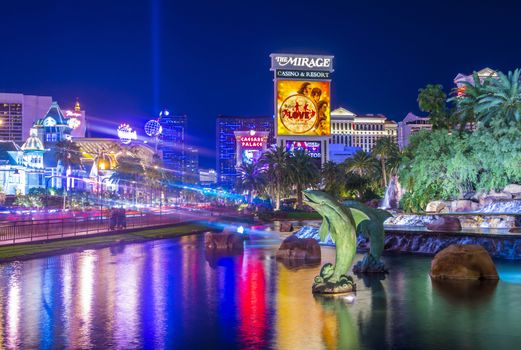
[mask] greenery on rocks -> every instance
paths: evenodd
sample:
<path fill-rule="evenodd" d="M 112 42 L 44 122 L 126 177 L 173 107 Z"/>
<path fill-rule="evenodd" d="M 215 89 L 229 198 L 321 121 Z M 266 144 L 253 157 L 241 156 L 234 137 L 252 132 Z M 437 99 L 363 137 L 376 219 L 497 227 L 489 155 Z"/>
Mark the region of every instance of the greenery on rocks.
<path fill-rule="evenodd" d="M 418 99 L 421 108 L 430 112 L 440 119 L 433 119 L 433 132 L 423 131 L 411 137 L 409 146 L 404 150 L 399 172 L 400 181 L 407 191 L 402 199 L 402 205 L 405 210 L 412 211 L 423 210 L 429 201 L 440 199 L 455 199 L 468 197 L 470 193 L 502 190 L 508 183 L 521 183 L 521 97 L 520 70 L 505 74 L 498 72 L 498 76 L 481 79 L 474 73 L 473 83 L 463 83 L 463 89 L 455 89 L 447 102 L 455 104 L 452 109 L 446 108 L 441 100 L 440 85 L 431 85 L 421 90 Z"/>

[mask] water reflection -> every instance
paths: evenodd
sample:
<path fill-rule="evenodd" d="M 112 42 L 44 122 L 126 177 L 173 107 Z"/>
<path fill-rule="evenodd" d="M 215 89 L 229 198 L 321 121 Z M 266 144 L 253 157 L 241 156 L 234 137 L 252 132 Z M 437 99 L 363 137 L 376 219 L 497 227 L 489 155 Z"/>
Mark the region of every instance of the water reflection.
<path fill-rule="evenodd" d="M 322 307 L 323 311 L 321 316 L 322 320 L 322 340 L 327 349 L 359 349 L 360 345 L 358 333 L 358 329 L 355 324 L 347 306 L 354 301 L 353 294 L 335 296 L 319 295 L 315 295 L 315 299 Z"/>
<path fill-rule="evenodd" d="M 21 268 L 20 264 L 13 264 L 8 283 L 10 287 L 8 291 L 7 303 L 6 338 L 7 342 L 6 347 L 9 349 L 16 349 L 20 347 L 20 332 L 19 328 L 20 324 L 21 302 L 21 286 L 20 284 Z"/>
<path fill-rule="evenodd" d="M 453 304 L 480 305 L 478 304 L 489 302 L 492 298 L 495 292 L 498 282 L 493 280 L 482 281 L 450 280 L 432 280 L 434 291 Z"/>
<path fill-rule="evenodd" d="M 247 242 L 243 253 L 213 256 L 204 251 L 203 237 L 186 236 L 179 239 L 157 241 L 140 244 L 119 245 L 117 249 L 102 249 L 0 265 L 0 348 L 46 348 L 123 349 L 146 348 L 162 349 L 179 348 L 279 348 L 283 349 L 386 348 L 433 348 L 506 347 L 518 338 L 518 326 L 521 321 L 521 285 L 502 282 L 493 285 L 461 286 L 432 284 L 428 274 L 431 259 L 411 256 L 385 257 L 390 273 L 385 276 L 356 276 L 357 290 L 356 299 L 315 297 L 311 293 L 312 281 L 321 266 L 293 268 L 276 261 L 274 257 L 279 242 L 272 244 L 260 239 Z M 334 261 L 334 248 L 322 248 L 322 263 Z M 521 273 L 520 265 L 508 264 L 506 270 L 499 263 L 498 272 Z"/>

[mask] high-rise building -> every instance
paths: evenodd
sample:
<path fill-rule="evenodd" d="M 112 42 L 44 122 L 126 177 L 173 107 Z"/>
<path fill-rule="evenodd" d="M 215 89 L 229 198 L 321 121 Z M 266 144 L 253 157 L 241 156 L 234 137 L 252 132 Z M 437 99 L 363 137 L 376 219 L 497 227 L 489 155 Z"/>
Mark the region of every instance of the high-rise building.
<path fill-rule="evenodd" d="M 43 116 L 50 108 L 52 101 L 52 97 L 48 96 L 44 96 L 26 95 L 18 93 L 0 93 L 0 140 L 7 141 L 13 141 L 21 145 L 29 136 L 29 132 L 34 122 Z"/>
<path fill-rule="evenodd" d="M 162 154 L 164 166 L 172 171 L 172 174 L 175 181 L 183 181 L 183 175 L 186 166 L 185 145 L 187 119 L 187 115 L 173 115 L 165 110 L 161 112 L 160 123 L 162 127 L 162 132 L 160 136 L 160 147 Z"/>
<path fill-rule="evenodd" d="M 199 182 L 199 156 L 198 149 L 190 146 L 185 147 L 185 166 L 183 176 L 183 182 L 187 183 L 194 184 Z"/>
<path fill-rule="evenodd" d="M 218 182 L 224 185 L 235 185 L 237 174 L 237 152 L 235 131 L 265 131 L 269 132 L 268 145 L 274 144 L 274 122 L 272 117 L 248 117 L 226 116 L 218 116 L 216 122 L 216 164 L 218 175 Z"/>
<path fill-rule="evenodd" d="M 217 183 L 217 174 L 215 170 L 213 169 L 199 169 L 199 183 L 202 185 L 212 185 L 216 183 Z"/>
<path fill-rule="evenodd" d="M 366 152 L 371 152 L 377 140 L 383 137 L 391 137 L 397 142 L 397 123 L 387 119 L 384 115 L 378 114 L 373 114 L 357 115 L 344 108 L 339 108 L 331 112 L 331 133 L 330 144 L 339 144 L 348 147 L 355 147 L 363 150 Z"/>
<path fill-rule="evenodd" d="M 409 139 L 411 135 L 422 130 L 432 130 L 432 125 L 430 122 L 430 118 L 426 117 L 420 117 L 415 115 L 410 111 L 405 118 L 400 122 L 398 124 L 398 145 L 400 149 L 405 148 L 409 143 Z"/>

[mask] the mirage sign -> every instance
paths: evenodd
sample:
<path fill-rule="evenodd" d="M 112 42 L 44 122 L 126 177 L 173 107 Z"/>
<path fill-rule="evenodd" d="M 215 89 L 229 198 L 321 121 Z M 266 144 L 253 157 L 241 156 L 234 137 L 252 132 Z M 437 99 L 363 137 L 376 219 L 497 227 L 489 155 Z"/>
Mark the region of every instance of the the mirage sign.
<path fill-rule="evenodd" d="M 333 72 L 333 56 L 311 55 L 282 54 L 272 54 L 270 55 L 272 62 L 271 70 L 301 70 L 324 71 Z"/>

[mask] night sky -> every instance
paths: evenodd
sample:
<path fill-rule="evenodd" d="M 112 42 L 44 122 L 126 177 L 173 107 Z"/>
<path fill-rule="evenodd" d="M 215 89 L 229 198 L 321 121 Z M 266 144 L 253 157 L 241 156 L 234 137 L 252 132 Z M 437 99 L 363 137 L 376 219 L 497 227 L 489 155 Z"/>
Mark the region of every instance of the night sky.
<path fill-rule="evenodd" d="M 382 113 L 394 120 L 400 120 L 410 111 L 419 113 L 416 102 L 417 89 L 428 83 L 442 83 L 448 91 L 452 86 L 452 80 L 458 72 L 467 73 L 486 67 L 507 71 L 521 66 L 520 26 L 519 16 L 521 5 L 503 1 L 417 1 L 413 4 L 394 1 L 208 1 L 126 0 L 84 1 L 4 0 L 0 12 L 0 91 L 50 95 L 64 107 L 72 107 L 77 96 L 96 126 L 94 136 L 114 131 L 119 122 L 128 122 L 142 133 L 142 125 L 165 105 L 172 113 L 188 114 L 190 142 L 200 147 L 202 166 L 214 167 L 215 137 L 215 116 L 220 115 L 273 115 L 273 90 L 269 56 L 270 52 L 331 54 L 335 56 L 332 92 L 332 107 L 344 106 L 356 113 Z"/>

